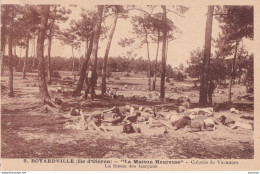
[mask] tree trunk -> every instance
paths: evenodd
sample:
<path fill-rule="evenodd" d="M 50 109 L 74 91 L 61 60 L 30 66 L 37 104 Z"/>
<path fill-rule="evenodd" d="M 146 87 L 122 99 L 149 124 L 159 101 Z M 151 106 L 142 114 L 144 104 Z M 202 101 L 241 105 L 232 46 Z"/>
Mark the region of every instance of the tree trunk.
<path fill-rule="evenodd" d="M 5 51 L 6 39 L 6 18 L 7 12 L 2 10 L 1 13 L 1 75 L 4 75 L 4 55 Z M 4 8 L 3 5 L 2 8 Z"/>
<path fill-rule="evenodd" d="M 89 37 L 85 42 L 85 59 L 87 54 L 88 54 L 89 44 Z M 80 65 L 79 74 L 81 71 L 82 67 L 84 63 L 84 60 L 82 64 L 81 60 L 80 59 Z"/>
<path fill-rule="evenodd" d="M 79 46 L 79 62 L 78 71 L 80 71 L 81 67 L 81 48 Z"/>
<path fill-rule="evenodd" d="M 74 57 L 74 53 L 73 49 L 74 49 L 72 45 L 72 62 L 73 60 L 72 65 L 72 74 L 74 74 L 75 68 L 75 62 Z"/>
<path fill-rule="evenodd" d="M 42 98 L 42 102 L 45 103 L 49 103 L 50 99 L 49 92 L 48 94 L 48 89 L 46 84 L 45 73 L 45 68 L 44 49 L 44 45 L 45 35 L 47 27 L 47 23 L 49 15 L 50 6 L 48 5 L 41 5 L 40 7 L 42 11 L 41 22 L 40 27 L 38 31 L 37 45 L 37 49 L 38 65 L 39 84 L 39 88 Z"/>
<path fill-rule="evenodd" d="M 23 79 L 27 78 L 26 77 L 27 66 L 28 62 L 28 58 L 29 44 L 29 33 L 26 38 L 26 45 L 25 54 L 25 58 L 23 68 Z"/>
<path fill-rule="evenodd" d="M 21 63 L 22 55 L 21 57 L 22 53 L 22 48 L 21 46 L 19 58 L 18 67 L 20 67 Z"/>
<path fill-rule="evenodd" d="M 208 6 L 207 20 L 206 23 L 205 42 L 204 56 L 203 63 L 203 68 L 201 78 L 200 89 L 200 93 L 199 104 L 202 106 L 206 106 L 207 104 L 208 89 L 209 71 L 210 64 L 211 46 L 211 42 L 212 26 L 212 22 L 213 16 L 214 6 Z"/>
<path fill-rule="evenodd" d="M 167 57 L 168 53 L 168 43 L 169 45 L 168 38 L 168 32 L 167 32 L 166 45 L 166 53 L 165 58 L 166 56 L 165 61 L 167 66 L 167 61 L 168 55 Z"/>
<path fill-rule="evenodd" d="M 242 73 L 241 75 L 242 71 L 241 66 L 239 66 L 239 73 L 238 71 L 239 75 L 238 83 L 240 86 L 241 82 L 241 77 Z"/>
<path fill-rule="evenodd" d="M 48 44 L 48 55 L 47 70 L 47 83 L 50 84 L 52 83 L 51 76 L 51 52 L 52 42 L 53 26 L 55 22 L 56 18 L 57 11 L 57 7 L 58 6 L 54 5 L 53 14 L 54 12 L 53 16 L 52 21 L 49 22 L 49 29 Z"/>
<path fill-rule="evenodd" d="M 78 70 L 80 73 L 81 67 L 81 58 L 79 56 L 79 65 Z"/>
<path fill-rule="evenodd" d="M 50 31 L 50 36 L 48 38 L 48 58 L 47 73 L 47 83 L 50 84 L 51 84 L 52 80 L 51 82 L 51 50 L 52 40 L 51 33 Z"/>
<path fill-rule="evenodd" d="M 160 94 L 160 98 L 163 99 L 165 98 L 165 79 L 166 63 L 166 45 L 167 35 L 167 31 L 166 27 L 164 27 L 163 31 L 163 35 L 162 52 L 162 62 L 161 79 Z M 166 26 L 167 22 L 166 9 L 166 6 L 164 5 L 162 5 L 163 10 L 163 14 L 162 18 L 163 22 Z"/>
<path fill-rule="evenodd" d="M 97 70 L 97 57 L 98 47 L 100 32 L 101 25 L 102 19 L 103 9 L 103 5 L 98 5 L 98 9 L 97 14 L 96 24 L 94 28 L 94 33 L 93 46 L 91 55 L 91 59 L 95 60 L 94 61 L 93 72 L 96 72 Z"/>
<path fill-rule="evenodd" d="M 87 55 L 89 48 L 89 39 L 87 39 L 85 45 L 85 57 Z"/>
<path fill-rule="evenodd" d="M 35 58 L 36 60 L 35 51 L 35 39 L 37 38 L 33 38 L 33 43 L 32 48 L 33 46 L 32 50 L 33 54 L 32 53 L 33 61 L 32 66 L 32 70 L 34 70 L 35 64 Z"/>
<path fill-rule="evenodd" d="M 16 45 L 17 44 L 13 43 L 14 55 L 16 57 L 17 57 L 16 50 Z"/>
<path fill-rule="evenodd" d="M 34 41 L 34 36 L 31 41 L 32 41 L 32 46 L 31 53 L 30 57 L 31 55 L 31 59 L 33 57 L 34 45 L 35 44 Z"/>
<path fill-rule="evenodd" d="M 107 64 L 108 56 L 112 40 L 114 32 L 116 27 L 118 16 L 118 11 L 117 13 L 116 11 L 114 20 L 110 34 L 108 40 L 107 46 L 105 52 L 104 60 L 103 62 L 102 77 L 102 94 L 103 96 L 106 92 L 106 72 Z"/>
<path fill-rule="evenodd" d="M 240 62 L 238 66 L 238 72 L 239 78 L 238 76 L 239 80 L 238 78 L 238 84 L 241 84 L 242 68 L 242 61 L 243 61 L 241 56 L 244 50 L 243 47 L 243 41 L 242 44 L 240 52 L 238 56 L 237 57 L 238 60 L 240 60 Z"/>
<path fill-rule="evenodd" d="M 232 90 L 232 86 L 233 80 L 232 73 L 235 73 L 235 68 L 237 53 L 237 48 L 239 43 L 238 39 L 236 42 L 235 49 L 234 58 L 233 59 L 231 73 L 229 83 L 229 91 L 228 100 L 231 104 L 232 100 L 232 95 L 231 92 L 232 94 L 231 88 Z"/>
<path fill-rule="evenodd" d="M 166 63 L 167 65 L 168 52 L 168 48 L 169 42 L 167 37 L 166 44 Z"/>
<path fill-rule="evenodd" d="M 96 24 L 94 28 L 94 32 L 93 47 L 91 55 L 91 60 L 92 58 L 94 60 L 94 64 L 93 69 L 94 74 L 97 74 L 97 59 L 98 45 L 99 41 L 100 31 L 102 20 L 103 9 L 103 5 L 98 5 L 97 17 Z M 95 86 L 93 86 L 91 93 L 92 96 L 94 96 L 95 92 Z"/>
<path fill-rule="evenodd" d="M 36 58 L 34 55 L 33 59 L 32 68 L 34 70 Z"/>
<path fill-rule="evenodd" d="M 80 77 L 77 83 L 76 89 L 74 90 L 73 95 L 80 95 L 82 89 L 86 74 L 86 72 L 88 65 L 88 61 L 89 63 L 91 52 L 92 54 L 93 40 L 94 34 L 92 34 L 92 35 L 89 42 L 90 42 L 89 45 L 87 52 L 85 52 L 85 59 L 82 66 L 80 73 Z"/>
<path fill-rule="evenodd" d="M 9 65 L 9 76 L 8 91 L 9 89 L 8 96 L 10 97 L 14 97 L 13 84 L 13 55 L 12 51 L 13 37 L 13 31 L 14 15 L 14 11 L 13 7 L 10 7 L 9 12 L 10 10 L 11 17 L 10 22 L 10 26 L 8 38 L 8 49 Z"/>
<path fill-rule="evenodd" d="M 150 92 L 151 88 L 151 64 L 149 51 L 149 47 L 148 36 L 147 30 L 144 26 L 146 41 L 147 51 L 148 65 L 148 89 Z"/>
<path fill-rule="evenodd" d="M 4 71 L 5 61 L 4 54 L 5 56 L 5 43 L 2 48 L 1 46 L 1 75 L 4 75 Z M 1 36 L 4 37 L 6 36 Z"/>
<path fill-rule="evenodd" d="M 167 34 L 166 45 L 166 49 L 165 53 L 166 51 L 165 56 L 165 60 L 166 70 L 165 70 L 167 73 L 167 65 L 168 51 L 168 31 Z M 168 79 L 168 75 L 170 74 L 166 75 L 165 75 Z"/>
<path fill-rule="evenodd" d="M 158 30 L 158 35 L 157 46 L 156 55 L 154 67 L 154 76 L 152 88 L 152 91 L 155 91 L 156 87 L 156 77 L 157 69 L 156 71 L 157 67 L 157 62 L 159 50 L 159 41 L 160 33 Z"/>

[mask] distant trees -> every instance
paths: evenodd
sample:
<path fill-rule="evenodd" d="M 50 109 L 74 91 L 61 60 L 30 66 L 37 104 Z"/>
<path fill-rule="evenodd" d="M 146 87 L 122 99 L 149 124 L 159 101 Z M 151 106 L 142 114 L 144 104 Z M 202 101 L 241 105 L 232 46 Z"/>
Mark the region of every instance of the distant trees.
<path fill-rule="evenodd" d="M 137 15 L 132 18 L 133 22 L 133 33 L 137 36 L 134 38 L 126 38 L 121 40 L 118 44 L 124 47 L 130 45 L 132 45 L 135 41 L 137 39 L 141 40 L 139 45 L 138 43 L 132 50 L 128 52 L 129 57 L 136 49 L 141 48 L 144 44 L 146 45 L 148 64 L 148 90 L 155 90 L 156 74 L 157 66 L 157 62 L 159 47 L 160 42 L 166 42 L 162 46 L 162 50 L 161 73 L 160 71 L 161 77 L 161 85 L 160 89 L 161 93 L 161 98 L 164 98 L 165 94 L 164 90 L 165 78 L 166 64 L 167 58 L 168 42 L 175 39 L 173 35 L 174 33 L 179 32 L 178 29 L 171 20 L 167 18 L 167 13 L 171 12 L 180 16 L 186 12 L 189 8 L 182 6 L 174 6 L 166 8 L 166 6 L 149 5 L 146 10 L 134 6 L 133 9 L 140 12 L 140 15 Z M 151 64 L 149 44 L 154 42 L 158 43 L 157 44 L 157 49 L 155 57 L 155 63 L 153 67 L 154 77 L 153 83 L 151 86 L 151 71 L 152 73 Z M 162 8 L 163 13 L 159 13 L 153 14 L 154 9 L 158 7 Z M 161 32 L 163 35 L 161 36 Z"/>
<path fill-rule="evenodd" d="M 190 77 L 195 78 L 196 78 L 200 79 L 201 73 L 202 75 L 203 64 L 202 59 L 203 61 L 204 54 L 202 49 L 198 47 L 197 49 L 190 52 L 190 61 L 188 61 L 188 66 L 185 71 L 187 72 Z"/>
<path fill-rule="evenodd" d="M 143 39 L 142 42 L 142 44 L 146 44 L 147 53 L 148 65 L 148 90 L 151 90 L 151 64 L 150 53 L 148 37 L 148 31 L 150 34 L 150 31 L 151 25 L 147 19 L 150 17 L 146 15 L 144 17 L 138 16 L 133 17 L 134 34 L 139 35 L 136 37 Z"/>
<path fill-rule="evenodd" d="M 23 78 L 27 77 L 26 76 L 26 72 L 28 68 L 28 58 L 29 46 L 29 42 L 32 37 L 35 33 L 38 27 L 40 19 L 39 20 L 39 15 L 36 9 L 36 6 L 28 5 L 24 5 L 26 6 L 22 8 L 22 17 L 19 21 L 20 25 L 17 30 L 22 30 L 22 34 L 21 32 L 18 32 L 20 37 L 24 37 L 21 39 L 24 41 L 25 49 L 25 58 L 23 66 L 23 71 L 22 69 L 23 74 Z"/>
<path fill-rule="evenodd" d="M 244 82 L 244 78 L 242 81 L 242 77 L 245 73 L 245 69 L 247 69 L 247 64 L 248 60 L 251 55 L 250 56 L 247 50 L 246 50 L 244 45 L 243 44 L 243 40 L 240 45 L 241 45 L 238 49 L 237 57 L 237 61 L 236 65 L 237 63 L 236 69 L 238 81 L 239 85 L 243 80 Z"/>
<path fill-rule="evenodd" d="M 12 33 L 12 37 L 13 37 L 12 41 L 13 53 L 15 58 L 17 56 L 16 49 L 18 45 L 20 48 L 20 55 L 23 48 L 24 49 L 25 47 L 25 58 L 22 66 L 22 70 L 23 74 L 22 77 L 25 78 L 28 67 L 27 65 L 28 63 L 27 58 L 28 60 L 29 42 L 30 40 L 35 33 L 38 27 L 39 23 L 39 16 L 35 8 L 37 6 L 29 5 L 22 6 L 18 5 L 3 5 L 1 8 L 2 13 L 1 17 L 3 17 L 2 19 L 1 46 L 1 50 L 2 48 L 4 54 L 5 49 L 6 41 L 9 31 L 7 30 L 9 26 L 11 20 L 13 20 L 6 12 L 9 7 L 14 9 L 14 14 L 13 18 L 14 18 Z M 2 65 L 2 69 L 6 62 L 2 59 L 3 67 Z M 21 58 L 18 65 L 20 66 L 21 62 Z"/>
<path fill-rule="evenodd" d="M 71 68 L 72 74 L 74 74 L 75 68 L 75 64 L 74 49 L 78 47 L 80 43 L 79 42 L 76 37 L 72 31 L 72 29 L 67 29 L 64 31 L 59 33 L 59 37 L 58 35 L 59 40 L 61 40 L 63 45 L 67 45 L 71 46 L 72 60 L 72 70 Z"/>
<path fill-rule="evenodd" d="M 19 5 L 9 5 L 14 8 L 15 8 L 15 12 L 14 16 L 15 20 L 13 26 L 13 43 L 14 55 L 16 58 L 16 47 L 19 46 L 20 48 L 20 55 L 19 64 L 15 66 L 20 70 L 22 69 L 22 77 L 24 78 L 26 77 L 26 73 L 29 69 L 28 65 L 29 49 L 31 39 L 35 40 L 35 37 L 40 25 L 40 14 L 37 6 L 33 5 L 25 5 L 23 6 Z M 51 44 L 50 39 L 55 35 L 57 30 L 59 29 L 57 24 L 54 22 L 62 22 L 66 21 L 67 17 L 63 15 L 70 13 L 58 5 L 52 5 L 51 12 L 48 24 L 48 32 L 45 34 L 48 36 L 49 42 L 48 52 L 50 58 Z M 2 23 L 2 37 L 1 47 L 3 54 L 5 49 L 5 43 L 6 37 L 4 37 L 6 30 L 6 25 L 11 18 L 6 17 L 5 8 L 8 6 L 3 5 L 2 8 L 4 19 Z M 21 52 L 25 47 L 25 56 L 23 60 L 23 66 L 21 63 Z M 48 60 L 47 72 L 49 71 L 50 64 Z M 30 66 L 34 66 L 35 62 L 35 58 L 32 65 Z M 48 72 L 48 77 L 49 81 L 51 80 Z M 4 59 L 2 59 L 2 63 L 4 63 Z M 31 49 L 34 51 L 34 48 Z M 3 71 L 3 65 L 2 68 Z"/>
<path fill-rule="evenodd" d="M 244 65 L 245 65 L 246 73 L 245 77 L 245 81 L 247 92 L 255 93 L 254 92 L 254 56 L 252 53 L 245 62 Z"/>
<path fill-rule="evenodd" d="M 13 65 L 14 56 L 16 56 L 16 45 L 19 41 L 21 38 L 20 39 L 20 34 L 24 34 L 20 31 L 18 35 L 19 21 L 21 17 L 21 10 L 20 6 L 16 5 L 2 5 L 1 8 L 2 17 L 1 24 L 1 69 L 2 73 L 4 73 L 4 64 L 5 66 L 8 61 L 9 78 L 8 85 L 8 95 L 9 97 L 13 97 L 15 96 L 13 88 L 13 69 L 14 63 Z M 5 59 L 4 55 L 5 53 L 6 43 L 8 47 L 8 59 Z"/>
<path fill-rule="evenodd" d="M 48 48 L 48 55 L 47 74 L 47 82 L 50 83 L 51 83 L 51 52 L 52 42 L 53 38 L 59 34 L 59 27 L 58 23 L 63 23 L 67 21 L 68 20 L 68 16 L 66 16 L 72 12 L 70 10 L 66 10 L 65 7 L 61 7 L 60 5 L 51 5 L 50 8 L 50 12 L 48 20 L 47 29 Z"/>
<path fill-rule="evenodd" d="M 193 78 L 198 78 L 200 81 L 203 68 L 203 59 L 204 55 L 203 50 L 198 47 L 196 50 L 191 51 L 190 56 L 191 54 L 190 61 L 188 61 L 188 66 L 185 70 L 186 74 L 187 72 L 189 76 Z M 229 62 L 225 60 L 222 58 L 214 56 L 211 53 L 210 68 L 209 75 L 210 79 L 215 80 L 219 82 L 225 80 L 228 72 L 227 70 L 227 66 Z"/>
<path fill-rule="evenodd" d="M 238 49 L 240 43 L 243 38 L 246 38 L 253 39 L 253 6 L 226 6 L 220 7 L 220 6 L 216 9 L 216 13 L 219 15 L 215 18 L 221 23 L 220 28 L 222 29 L 221 40 L 218 41 L 223 43 L 222 45 L 225 47 L 230 48 L 231 46 L 231 49 L 226 49 L 225 51 L 230 54 L 233 51 L 234 56 L 230 75 L 229 90 L 228 100 L 231 102 L 231 90 L 233 81 L 236 77 L 237 74 L 236 69 L 236 64 L 238 52 L 237 53 Z M 221 49 L 224 48 L 220 46 L 219 49 Z M 234 48 L 232 49 L 233 44 Z"/>
<path fill-rule="evenodd" d="M 184 66 L 182 62 L 179 66 L 180 71 L 181 70 L 184 70 Z"/>
<path fill-rule="evenodd" d="M 111 72 L 118 72 L 139 73 L 143 73 L 148 71 L 148 67 L 144 65 L 148 65 L 148 60 L 143 58 L 135 59 L 120 57 L 109 57 L 108 60 L 109 60 L 107 66 L 107 78 L 111 76 Z M 52 55 L 52 69 L 56 71 L 64 71 L 71 70 L 72 68 L 72 59 L 70 59 L 63 57 L 53 57 Z M 177 73 L 179 70 L 173 68 L 171 65 L 167 64 L 166 69 L 166 77 L 173 78 L 177 80 Z M 103 58 L 99 57 L 97 61 L 97 72 L 100 78 L 102 76 L 103 63 L 104 59 Z M 156 62 L 158 63 L 156 71 L 161 73 L 161 61 Z M 154 67 L 155 61 L 156 60 L 152 61 L 151 62 L 151 66 Z M 79 62 L 75 62 L 75 67 L 79 67 Z M 29 57 L 28 61 L 31 61 L 35 58 Z M 15 60 L 14 64 L 18 63 L 19 59 L 15 59 Z M 151 69 L 151 74 L 153 74 L 155 70 Z M 157 73 L 157 77 L 161 77 L 159 73 Z M 93 64 L 93 60 L 92 60 L 88 63 Z M 47 63 L 46 61 L 45 64 Z"/>

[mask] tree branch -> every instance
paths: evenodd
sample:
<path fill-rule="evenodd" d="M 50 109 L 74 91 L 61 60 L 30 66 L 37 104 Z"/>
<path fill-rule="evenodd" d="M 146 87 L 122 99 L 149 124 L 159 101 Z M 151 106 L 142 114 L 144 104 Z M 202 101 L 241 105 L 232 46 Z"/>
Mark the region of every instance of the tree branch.
<path fill-rule="evenodd" d="M 136 8 L 131 9 L 133 10 L 137 10 L 142 12 L 146 14 L 150 17 L 158 21 L 162 21 L 158 19 L 154 17 L 153 17 L 151 13 L 149 13 L 146 11 L 142 9 Z M 153 11 L 153 10 L 152 9 L 152 11 Z"/>
<path fill-rule="evenodd" d="M 113 14 L 115 13 L 110 13 L 110 14 L 103 16 L 103 19 L 107 18 L 107 17 L 115 15 Z"/>
<path fill-rule="evenodd" d="M 222 14 L 213 14 L 213 16 L 217 16 L 226 15 L 230 15 L 225 13 L 224 13 Z"/>
<path fill-rule="evenodd" d="M 183 18 L 184 18 L 186 17 L 172 10 L 169 9 L 168 8 L 166 13 L 170 12 L 174 13 Z"/>

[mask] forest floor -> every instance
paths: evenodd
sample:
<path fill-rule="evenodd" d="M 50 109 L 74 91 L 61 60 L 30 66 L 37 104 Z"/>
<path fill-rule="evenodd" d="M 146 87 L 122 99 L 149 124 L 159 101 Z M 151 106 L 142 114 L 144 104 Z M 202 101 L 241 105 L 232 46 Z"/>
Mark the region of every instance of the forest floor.
<path fill-rule="evenodd" d="M 99 132 L 92 130 L 82 130 L 68 129 L 64 127 L 65 121 L 59 118 L 57 114 L 47 113 L 42 113 L 37 111 L 41 106 L 37 77 L 37 73 L 28 73 L 26 79 L 22 79 L 22 74 L 19 72 L 14 72 L 14 85 L 15 97 L 10 99 L 7 95 L 8 76 L 2 76 L 1 81 L 1 154 L 2 158 L 54 158 L 65 157 L 98 158 L 114 158 L 163 159 L 180 159 L 192 158 L 209 159 L 213 158 L 230 159 L 250 159 L 254 158 L 254 131 L 241 128 L 233 129 L 221 125 L 214 131 L 196 133 L 187 131 L 186 128 L 175 131 L 170 131 L 165 134 L 163 127 L 150 129 L 145 125 L 141 125 L 142 133 L 126 134 L 122 133 L 122 126 L 114 126 L 108 127 L 109 132 Z M 75 83 L 70 83 L 72 78 L 71 72 L 60 72 L 61 77 L 66 80 L 54 79 L 52 85 L 47 85 L 52 99 L 56 97 L 61 99 L 66 103 L 68 108 L 78 106 L 82 108 L 85 113 L 89 113 L 99 110 L 101 111 L 116 106 L 123 106 L 127 104 L 142 106 L 147 107 L 155 106 L 162 109 L 175 110 L 177 106 L 175 101 L 182 96 L 188 96 L 191 100 L 191 108 L 197 107 L 199 96 L 199 91 L 191 88 L 194 85 L 192 80 L 186 80 L 182 82 L 176 82 L 171 79 L 171 83 L 166 83 L 166 97 L 172 100 L 166 101 L 160 101 L 153 99 L 148 101 L 144 100 L 126 100 L 106 99 L 84 100 L 79 97 L 71 97 L 70 93 L 75 87 Z M 254 103 L 246 100 L 238 100 L 238 96 L 245 95 L 246 91 L 245 86 L 238 85 L 234 85 L 232 89 L 233 93 L 233 105 L 226 104 L 228 95 L 228 88 L 216 89 L 224 92 L 216 93 L 213 100 L 221 105 L 220 111 L 214 113 L 214 117 L 225 115 L 226 117 L 248 123 L 254 121 L 241 119 L 241 115 L 254 117 Z M 143 75 L 138 75 L 131 74 L 130 77 L 125 77 L 125 73 L 117 73 L 108 79 L 108 87 L 117 90 L 117 94 L 121 94 L 125 96 L 141 95 L 147 97 L 152 96 L 159 97 L 156 93 L 147 91 L 147 78 Z M 229 112 L 232 106 L 243 112 L 237 114 Z M 68 92 L 64 94 L 55 92 L 62 86 Z M 159 85 L 160 81 L 158 77 L 157 82 L 157 92 L 159 89 Z M 176 87 L 180 88 L 178 92 L 174 91 Z M 100 93 L 99 87 L 96 94 Z"/>

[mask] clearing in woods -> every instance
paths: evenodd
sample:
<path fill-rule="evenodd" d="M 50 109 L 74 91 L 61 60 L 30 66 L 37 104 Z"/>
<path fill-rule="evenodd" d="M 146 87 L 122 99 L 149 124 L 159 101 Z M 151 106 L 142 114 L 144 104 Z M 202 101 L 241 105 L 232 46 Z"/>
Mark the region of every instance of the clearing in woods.
<path fill-rule="evenodd" d="M 85 130 L 67 129 L 63 126 L 67 121 L 59 118 L 57 114 L 47 113 L 42 113 L 37 111 L 41 106 L 40 102 L 39 89 L 37 83 L 37 73 L 28 73 L 27 79 L 22 79 L 22 73 L 14 72 L 14 84 L 15 98 L 10 98 L 6 96 L 6 88 L 8 84 L 8 76 L 1 77 L 1 104 L 2 158 L 48 158 L 71 157 L 94 158 L 151 158 L 155 159 L 194 158 L 250 159 L 254 158 L 254 145 L 253 130 L 249 130 L 241 128 L 233 129 L 221 125 L 214 131 L 191 133 L 184 128 L 177 131 L 168 131 L 168 133 L 164 133 L 165 129 L 162 127 L 150 129 L 144 124 L 140 125 L 142 133 L 126 134 L 122 133 L 122 126 L 114 126 L 108 127 L 109 132 L 100 132 L 92 130 Z M 94 101 L 88 100 L 86 101 L 79 97 L 71 97 L 71 91 L 76 87 L 70 72 L 60 72 L 62 79 L 66 78 L 68 80 L 53 79 L 53 84 L 48 86 L 49 91 L 52 99 L 58 97 L 65 102 L 68 110 L 72 107 L 79 106 L 83 109 L 84 113 L 89 113 L 99 110 L 101 111 L 116 106 L 122 106 L 128 104 L 136 105 L 145 107 L 156 106 L 162 112 L 167 112 L 167 110 L 175 110 L 177 106 L 175 101 L 182 96 L 188 96 L 191 100 L 191 108 L 196 107 L 199 97 L 199 91 L 192 88 L 194 84 L 192 80 L 186 80 L 182 82 L 172 81 L 166 84 L 166 97 L 172 100 L 167 101 L 149 100 L 150 101 L 140 100 L 94 99 Z M 236 120 L 241 120 L 248 123 L 252 120 L 242 120 L 240 116 L 253 116 L 253 102 L 238 100 L 237 97 L 246 94 L 245 86 L 234 85 L 232 89 L 233 93 L 232 99 L 234 103 L 232 106 L 226 104 L 228 96 L 228 88 L 221 89 L 223 93 L 216 93 L 212 100 L 221 104 L 220 111 L 213 114 L 217 117 L 223 115 Z M 147 92 L 147 80 L 142 74 L 138 76 L 132 73 L 130 77 L 125 77 L 123 73 L 117 73 L 108 79 L 108 83 L 107 87 L 117 89 L 117 94 L 121 94 L 125 96 L 141 95 L 146 97 L 153 96 L 158 97 L 155 92 Z M 241 114 L 230 113 L 230 106 L 244 112 Z M 57 88 L 61 86 L 65 87 L 65 94 L 57 93 Z M 157 91 L 159 91 L 159 85 L 160 81 L 158 77 L 157 82 Z M 98 87 L 97 94 L 100 94 L 100 87 Z M 100 84 L 100 77 L 97 82 Z"/>

